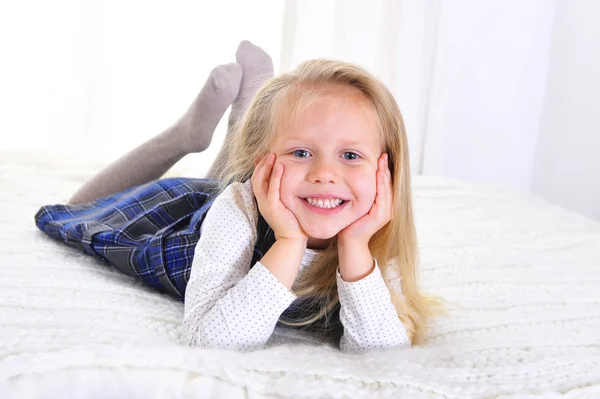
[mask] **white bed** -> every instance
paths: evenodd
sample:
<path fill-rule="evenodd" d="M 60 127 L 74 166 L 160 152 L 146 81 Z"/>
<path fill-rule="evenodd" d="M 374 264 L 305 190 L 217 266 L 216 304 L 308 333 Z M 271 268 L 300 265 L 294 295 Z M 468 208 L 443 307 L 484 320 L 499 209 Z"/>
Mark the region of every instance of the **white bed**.
<path fill-rule="evenodd" d="M 276 334 L 268 349 L 250 353 L 190 348 L 178 344 L 183 305 L 166 296 L 155 293 L 99 261 L 49 238 L 36 229 L 32 219 L 40 205 L 64 202 L 98 165 L 78 160 L 8 152 L 0 153 L 0 398 L 175 398 L 208 397 L 241 398 L 318 397 L 413 398 L 600 398 L 600 224 L 530 196 L 441 178 L 414 178 L 415 209 L 421 251 L 422 287 L 453 302 L 451 317 L 433 320 L 429 342 L 421 347 L 351 356 L 299 336 Z"/>

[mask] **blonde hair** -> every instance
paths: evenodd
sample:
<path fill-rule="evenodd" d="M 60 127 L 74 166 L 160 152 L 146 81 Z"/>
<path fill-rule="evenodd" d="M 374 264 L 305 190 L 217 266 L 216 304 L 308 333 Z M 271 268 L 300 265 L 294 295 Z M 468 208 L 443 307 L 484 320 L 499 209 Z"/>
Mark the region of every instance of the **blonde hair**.
<path fill-rule="evenodd" d="M 243 119 L 239 122 L 232 140 L 226 144 L 229 155 L 223 165 L 217 165 L 217 176 L 222 183 L 220 190 L 233 181 L 244 182 L 250 178 L 254 169 L 254 160 L 268 152 L 270 142 L 283 121 L 296 119 L 305 107 L 308 101 L 294 101 L 290 104 L 290 97 L 307 95 L 310 103 L 320 88 L 344 87 L 359 91 L 371 105 L 379 122 L 384 151 L 388 154 L 393 185 L 394 212 L 392 220 L 375 234 L 368 243 L 371 253 L 377 260 L 383 276 L 394 274 L 401 277 L 401 293 L 392 288 L 386 279 L 397 314 L 405 326 L 413 346 L 424 342 L 427 332 L 427 317 L 446 313 L 447 309 L 442 299 L 421 293 L 418 287 L 418 249 L 412 207 L 409 160 L 406 132 L 400 110 L 390 91 L 380 82 L 360 67 L 340 61 L 322 60 L 312 60 L 303 63 L 295 70 L 271 79 L 257 93 Z M 294 284 L 293 289 L 299 299 L 309 300 L 319 310 L 317 314 L 300 320 L 280 321 L 290 325 L 305 326 L 327 317 L 339 304 L 336 283 L 336 270 L 338 262 L 337 245 L 335 238 L 326 249 L 321 262 L 303 273 Z"/>

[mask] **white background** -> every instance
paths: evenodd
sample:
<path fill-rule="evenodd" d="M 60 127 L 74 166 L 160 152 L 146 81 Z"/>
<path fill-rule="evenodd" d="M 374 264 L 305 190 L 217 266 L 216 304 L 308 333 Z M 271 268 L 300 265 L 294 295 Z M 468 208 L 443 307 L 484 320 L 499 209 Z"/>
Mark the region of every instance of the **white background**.
<path fill-rule="evenodd" d="M 305 59 L 321 57 L 336 58 L 359 63 L 381 78 L 395 94 L 404 116 L 409 138 L 413 173 L 446 176 L 536 193 L 555 203 L 600 220 L 600 114 L 597 110 L 600 85 L 600 2 L 592 0 L 492 0 L 483 2 L 474 0 L 352 0 L 170 1 L 156 2 L 83 0 L 46 2 L 38 1 L 4 2 L 0 7 L 0 40 L 2 55 L 0 87 L 2 149 L 37 148 L 50 153 L 76 151 L 107 162 L 167 127 L 186 110 L 214 65 L 233 61 L 238 41 L 248 39 L 264 48 L 273 58 L 276 72 L 287 71 Z M 202 174 L 210 164 L 223 137 L 225 123 L 221 123 L 209 152 L 184 158 Z"/>

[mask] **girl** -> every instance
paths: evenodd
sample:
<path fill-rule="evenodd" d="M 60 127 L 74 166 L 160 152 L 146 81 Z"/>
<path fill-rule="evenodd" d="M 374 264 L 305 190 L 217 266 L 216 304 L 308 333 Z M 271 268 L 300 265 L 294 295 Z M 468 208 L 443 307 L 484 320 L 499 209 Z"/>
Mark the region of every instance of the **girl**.
<path fill-rule="evenodd" d="M 73 198 L 70 205 L 43 206 L 35 217 L 39 229 L 104 259 L 158 289 L 184 299 L 183 340 L 190 345 L 251 350 L 264 346 L 277 324 L 310 330 L 332 337 L 344 352 L 357 352 L 377 348 L 404 347 L 424 341 L 427 316 L 444 311 L 441 299 L 421 294 L 417 285 L 417 243 L 412 214 L 408 150 L 402 117 L 393 96 L 379 81 L 357 66 L 341 62 L 322 60 L 306 61 L 295 70 L 264 82 L 257 78 L 273 73 L 269 56 L 257 47 L 243 41 L 236 55 L 237 63 L 217 68 L 186 115 L 176 125 L 126 156 L 90 181 Z M 156 179 L 187 152 L 206 149 L 217 121 L 234 97 L 230 131 L 208 179 Z M 246 110 L 256 82 L 263 84 Z M 211 131 L 202 140 L 198 140 L 198 131 Z"/>

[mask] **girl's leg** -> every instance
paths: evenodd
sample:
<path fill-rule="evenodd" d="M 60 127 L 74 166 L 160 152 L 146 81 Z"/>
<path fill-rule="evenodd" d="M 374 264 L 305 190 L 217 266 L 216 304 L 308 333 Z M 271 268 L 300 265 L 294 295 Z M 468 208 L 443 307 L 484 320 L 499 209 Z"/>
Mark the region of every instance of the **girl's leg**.
<path fill-rule="evenodd" d="M 204 86 L 188 110 L 176 124 L 133 150 L 111 164 L 92 178 L 74 194 L 68 203 L 73 204 L 89 202 L 98 198 L 121 191 L 127 188 L 148 182 L 159 178 L 180 159 L 191 152 L 201 152 L 209 146 L 216 126 L 226 110 L 239 93 L 242 79 L 242 67 L 236 63 L 216 67 L 211 73 Z"/>
<path fill-rule="evenodd" d="M 225 145 L 220 150 L 215 160 L 208 173 L 207 177 L 213 178 L 217 178 L 222 166 L 226 164 L 229 157 L 227 144 L 235 140 L 235 126 L 240 120 L 246 111 L 251 101 L 257 92 L 267 80 L 273 77 L 274 71 L 272 59 L 264 50 L 248 41 L 242 41 L 239 46 L 236 53 L 236 60 L 243 70 L 243 76 L 239 94 L 233 103 L 231 112 L 229 117 L 228 130 L 224 141 Z"/>

